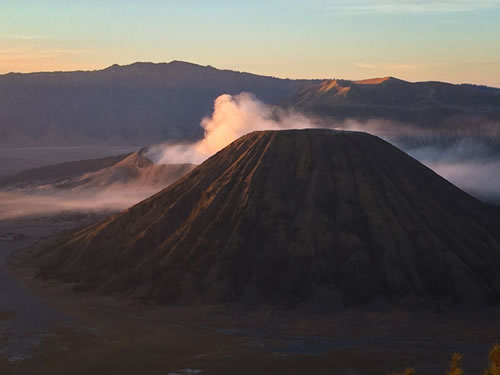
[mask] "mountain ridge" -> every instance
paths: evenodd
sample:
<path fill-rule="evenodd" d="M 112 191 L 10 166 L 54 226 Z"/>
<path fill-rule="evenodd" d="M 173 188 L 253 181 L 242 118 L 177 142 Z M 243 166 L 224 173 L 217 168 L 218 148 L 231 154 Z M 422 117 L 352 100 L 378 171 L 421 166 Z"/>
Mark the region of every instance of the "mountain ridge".
<path fill-rule="evenodd" d="M 255 76 L 282 80 L 299 81 L 312 81 L 321 82 L 333 80 L 352 82 L 359 84 L 368 84 L 372 82 L 382 83 L 387 80 L 391 80 L 398 81 L 410 84 L 421 83 L 434 83 L 451 85 L 456 86 L 468 86 L 480 89 L 491 90 L 497 90 L 500 95 L 500 87 L 486 85 L 467 82 L 459 83 L 452 83 L 445 81 L 434 80 L 410 81 L 393 76 L 375 77 L 359 79 L 331 78 L 301 78 L 281 77 L 269 75 L 253 73 L 249 71 L 215 67 L 211 65 L 204 65 L 182 60 L 172 60 L 168 62 L 160 62 L 138 61 L 126 64 L 120 64 L 116 63 L 105 67 L 91 70 L 84 69 L 51 71 L 19 72 L 9 72 L 0 74 L 0 77 L 8 75 L 23 75 L 60 73 L 88 73 L 119 69 L 124 69 L 136 67 L 143 67 L 188 66 L 196 69 L 203 68 L 210 69 L 218 71 L 240 73 Z"/>
<path fill-rule="evenodd" d="M 148 145 L 165 141 L 201 139 L 204 130 L 200 127 L 200 119 L 211 114 L 215 99 L 222 94 L 238 94 L 244 91 L 251 92 L 264 102 L 274 104 L 286 98 L 304 83 L 314 81 L 287 80 L 201 66 L 195 64 L 175 62 L 166 64 L 141 63 L 125 66 L 113 66 L 103 70 L 22 74 L 18 73 L 0 76 L 0 144 L 13 146 L 46 145 L 83 145 L 87 144 Z"/>

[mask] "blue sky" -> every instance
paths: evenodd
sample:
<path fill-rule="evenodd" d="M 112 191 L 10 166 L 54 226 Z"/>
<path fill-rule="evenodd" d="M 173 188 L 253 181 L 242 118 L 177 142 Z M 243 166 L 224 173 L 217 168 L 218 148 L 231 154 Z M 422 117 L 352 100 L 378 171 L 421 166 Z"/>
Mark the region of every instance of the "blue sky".
<path fill-rule="evenodd" d="M 500 86 L 500 0 L 453 1 L 435 0 L 349 0 L 255 0 L 251 1 L 205 0 L 164 1 L 154 0 L 133 1 L 129 0 L 0 0 L 0 72 L 99 69 L 114 63 L 127 64 L 136 61 L 160 62 L 178 60 L 281 77 L 304 78 L 343 78 L 356 79 L 391 75 L 410 80 L 440 80 L 454 82 L 470 82 Z"/>

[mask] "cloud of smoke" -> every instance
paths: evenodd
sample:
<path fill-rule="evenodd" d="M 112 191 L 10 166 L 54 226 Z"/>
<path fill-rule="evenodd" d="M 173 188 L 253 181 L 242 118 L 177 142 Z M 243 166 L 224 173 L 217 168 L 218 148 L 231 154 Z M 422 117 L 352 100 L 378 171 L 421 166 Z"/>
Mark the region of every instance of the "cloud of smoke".
<path fill-rule="evenodd" d="M 315 121 L 310 118 L 292 111 L 275 108 L 262 103 L 249 93 L 242 93 L 234 96 L 225 94 L 220 96 L 215 100 L 214 111 L 211 117 L 206 117 L 200 122 L 205 131 L 204 138 L 197 142 L 186 144 L 165 144 L 150 147 L 147 157 L 153 161 L 161 164 L 184 163 L 193 163 L 198 164 L 244 134 L 254 131 L 265 130 L 279 130 L 318 127 Z"/>

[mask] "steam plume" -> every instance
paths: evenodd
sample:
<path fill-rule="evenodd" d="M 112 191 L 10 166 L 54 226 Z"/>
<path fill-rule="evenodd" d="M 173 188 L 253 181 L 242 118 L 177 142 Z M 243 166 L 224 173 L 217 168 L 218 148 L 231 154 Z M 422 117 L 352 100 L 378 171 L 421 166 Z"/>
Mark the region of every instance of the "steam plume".
<path fill-rule="evenodd" d="M 251 93 L 242 93 L 234 96 L 226 94 L 220 96 L 215 100 L 214 111 L 211 117 L 206 117 L 200 122 L 205 131 L 204 138 L 198 142 L 187 144 L 165 144 L 151 147 L 147 156 L 153 161 L 161 164 L 180 163 L 193 163 L 198 164 L 244 134 L 254 131 L 263 130 L 279 130 L 317 127 L 316 123 L 311 119 L 295 112 L 271 107 L 259 101 Z"/>

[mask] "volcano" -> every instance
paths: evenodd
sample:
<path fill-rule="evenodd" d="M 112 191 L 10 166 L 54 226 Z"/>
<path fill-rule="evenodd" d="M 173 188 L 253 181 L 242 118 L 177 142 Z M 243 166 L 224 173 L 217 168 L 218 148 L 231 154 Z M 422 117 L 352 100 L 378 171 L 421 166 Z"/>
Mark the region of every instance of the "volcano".
<path fill-rule="evenodd" d="M 131 190 L 145 189 L 153 191 L 159 191 L 192 170 L 197 165 L 191 164 L 154 164 L 146 155 L 149 149 L 145 147 L 138 151 L 127 155 L 121 155 L 89 160 L 74 161 L 38 168 L 26 170 L 16 175 L 7 177 L 0 180 L 0 191 L 47 192 L 69 191 L 75 193 L 92 193 L 101 192 L 119 187 Z"/>
<path fill-rule="evenodd" d="M 98 171 L 84 174 L 75 178 L 60 182 L 54 186 L 61 189 L 70 189 L 74 191 L 84 190 L 90 190 L 101 191 L 122 185 L 126 186 L 130 189 L 150 188 L 158 191 L 167 186 L 193 169 L 196 166 L 192 164 L 156 164 L 146 157 L 147 147 L 129 155 L 110 167 L 104 168 Z"/>
<path fill-rule="evenodd" d="M 369 134 L 319 129 L 253 132 L 238 139 L 172 185 L 142 202 L 112 217 L 87 228 L 58 235 L 20 253 L 14 260 L 17 265 L 36 267 L 39 276 L 76 283 L 78 289 L 136 297 L 158 303 L 194 304 L 234 304 L 242 306 L 259 306 L 268 305 L 292 307 L 310 303 L 328 306 L 363 306 L 382 303 L 405 308 L 443 306 L 475 307 L 499 304 L 500 297 L 500 210 L 473 198 L 389 143 Z"/>

